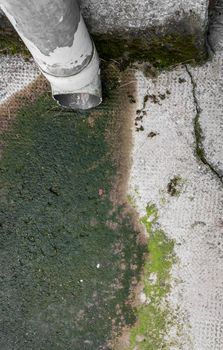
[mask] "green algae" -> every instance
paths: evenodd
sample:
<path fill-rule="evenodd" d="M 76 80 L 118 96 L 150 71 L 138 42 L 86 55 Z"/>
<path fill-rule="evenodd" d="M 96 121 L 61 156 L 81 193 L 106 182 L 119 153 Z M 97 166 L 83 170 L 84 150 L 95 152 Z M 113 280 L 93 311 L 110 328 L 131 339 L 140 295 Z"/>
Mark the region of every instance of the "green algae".
<path fill-rule="evenodd" d="M 0 28 L 0 54 L 3 55 L 21 55 L 26 58 L 32 57 L 31 56 L 28 50 L 23 42 L 15 31 L 3 28 Z"/>
<path fill-rule="evenodd" d="M 159 228 L 156 225 L 158 218 L 158 212 L 156 206 L 153 204 L 149 204 L 146 209 L 146 214 L 141 220 L 145 227 L 149 236 L 148 239 L 148 256 L 145 263 L 142 279 L 146 300 L 144 304 L 137 307 L 137 321 L 135 325 L 131 330 L 130 340 L 131 344 L 130 349 L 146 350 L 165 349 L 169 349 L 169 343 L 166 337 L 173 321 L 173 315 L 166 298 L 170 290 L 170 271 L 175 259 L 174 256 L 174 241 L 167 238 L 164 232 Z"/>
<path fill-rule="evenodd" d="M 185 182 L 185 180 L 183 180 L 181 176 L 174 176 L 169 182 L 167 186 L 167 191 L 171 197 L 172 196 L 178 197 L 180 194 L 182 190 L 183 186 Z"/>
<path fill-rule="evenodd" d="M 130 64 L 136 62 L 150 62 L 154 68 L 164 69 L 183 62 L 202 63 L 207 57 L 205 50 L 197 47 L 196 43 L 196 39 L 194 35 L 184 34 L 169 34 L 160 36 L 154 35 L 148 38 L 146 32 L 133 36 L 128 36 L 109 34 L 94 34 L 93 37 L 94 41 L 100 56 L 103 60 L 108 60 L 112 59 L 119 62 L 122 68 L 124 68 Z"/>
<path fill-rule="evenodd" d="M 111 148 L 105 136 L 106 131 L 112 126 L 111 122 L 116 114 L 114 102 L 108 101 L 94 111 L 97 115 L 93 125 L 89 122 L 93 112 L 77 113 L 58 109 L 50 96 L 44 95 L 38 101 L 19 112 L 10 132 L 2 135 L 6 146 L 0 164 L 0 191 L 1 195 L 0 208 L 0 267 L 1 288 L 0 301 L 1 306 L 0 347 L 6 350 L 13 350 L 110 349 L 106 342 L 111 339 L 113 333 L 118 334 L 123 326 L 135 323 L 135 316 L 130 304 L 126 302 L 130 293 L 132 278 L 138 278 L 142 264 L 144 248 L 137 245 L 137 233 L 132 228 L 130 215 L 123 213 L 123 206 L 114 206 L 110 200 L 110 193 L 116 168 L 112 159 Z"/>
<path fill-rule="evenodd" d="M 176 32 L 158 35 L 152 32 L 148 28 L 148 30 L 128 34 L 112 33 L 100 34 L 94 33 L 92 36 L 103 65 L 105 61 L 113 60 L 114 65 L 118 63 L 120 69 L 122 70 L 131 64 L 137 62 L 149 62 L 151 67 L 145 67 L 145 71 L 150 70 L 145 74 L 154 75 L 154 68 L 161 69 L 165 69 L 184 62 L 197 63 L 199 64 L 204 62 L 207 58 L 207 53 L 205 47 L 198 46 L 196 35 L 187 33 L 176 33 Z M 5 54 L 16 55 L 20 54 L 26 57 L 30 57 L 30 54 L 22 41 L 10 25 L 0 29 L 0 53 Z"/>

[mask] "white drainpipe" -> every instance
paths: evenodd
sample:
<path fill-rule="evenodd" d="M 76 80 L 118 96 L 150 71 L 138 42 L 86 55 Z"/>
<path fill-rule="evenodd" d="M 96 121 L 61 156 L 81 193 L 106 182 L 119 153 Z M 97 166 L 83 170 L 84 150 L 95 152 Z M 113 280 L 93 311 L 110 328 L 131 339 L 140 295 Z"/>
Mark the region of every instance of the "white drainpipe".
<path fill-rule="evenodd" d="M 78 0 L 0 0 L 0 6 L 26 45 L 40 69 L 51 85 L 53 96 L 61 106 L 77 109 L 88 109 L 96 106 L 100 104 L 102 100 L 101 95 L 101 88 L 99 62 L 98 54 L 90 37 L 79 9 Z"/>

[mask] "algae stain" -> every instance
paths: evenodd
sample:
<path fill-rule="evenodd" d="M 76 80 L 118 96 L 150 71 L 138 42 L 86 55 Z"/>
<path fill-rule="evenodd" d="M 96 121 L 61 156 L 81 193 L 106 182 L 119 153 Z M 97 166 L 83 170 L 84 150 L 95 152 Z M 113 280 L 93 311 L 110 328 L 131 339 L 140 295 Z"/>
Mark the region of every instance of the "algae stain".
<path fill-rule="evenodd" d="M 38 101 L 19 112 L 10 132 L 4 134 L 4 141 L 6 145 L 0 165 L 0 190 L 5 196 L 0 202 L 1 290 L 1 318 L 7 326 L 0 341 L 0 348 L 17 350 L 84 349 L 110 349 L 106 344 L 111 338 L 112 332 L 119 333 L 122 327 L 135 322 L 135 317 L 131 304 L 126 302 L 130 294 L 133 279 L 138 279 L 143 260 L 144 248 L 137 245 L 137 232 L 132 228 L 131 219 L 123 205 L 114 206 L 109 196 L 117 169 L 113 161 L 112 148 L 106 140 L 105 133 L 111 127 L 113 118 L 117 113 L 114 100 L 108 100 L 93 112 L 99 115 L 92 120 L 92 111 L 80 113 L 59 110 L 49 95 L 44 95 Z M 108 222 L 114 223 L 111 228 Z"/>
<path fill-rule="evenodd" d="M 119 62 L 120 66 L 123 68 L 135 62 L 150 62 L 154 68 L 165 69 L 174 65 L 185 62 L 198 63 L 198 64 L 204 62 L 207 58 L 207 54 L 196 46 L 195 37 L 189 34 L 169 34 L 160 36 L 152 35 L 148 41 L 148 36 L 146 32 L 140 32 L 137 37 L 132 34 L 132 37 L 123 35 L 105 34 L 94 34 L 93 39 L 100 56 L 104 60 L 108 60 L 112 59 Z M 151 74 L 151 69 L 148 70 Z"/>
<path fill-rule="evenodd" d="M 199 64 L 204 62 L 207 58 L 207 53 L 204 47 L 202 48 L 197 46 L 196 38 L 194 34 L 178 33 L 171 33 L 164 35 L 157 35 L 154 33 L 146 31 L 140 31 L 137 33 L 128 34 L 112 33 L 100 34 L 94 33 L 92 36 L 103 65 L 104 61 L 113 60 L 113 63 L 118 63 L 120 68 L 123 70 L 128 66 L 136 62 L 148 62 L 152 65 L 145 65 L 145 76 L 157 74 L 155 69 L 165 69 L 177 64 L 186 62 L 197 63 Z M 11 28 L 2 28 L 0 34 L 0 50 L 1 54 L 22 55 L 26 58 L 31 58 L 30 53 L 16 32 Z"/>
<path fill-rule="evenodd" d="M 145 296 L 144 303 L 137 307 L 136 317 L 137 319 L 135 326 L 131 329 L 130 338 L 130 349 L 144 350 L 169 349 L 170 344 L 166 337 L 167 336 L 173 321 L 173 313 L 166 299 L 170 290 L 170 274 L 171 268 L 175 260 L 174 253 L 174 241 L 167 238 L 163 230 L 162 230 L 157 226 L 158 214 L 158 210 L 154 204 L 148 204 L 145 216 L 141 218 L 141 221 L 144 225 L 148 234 L 148 256 L 146 259 L 142 277 L 142 281 L 144 288 L 143 292 Z"/>
<path fill-rule="evenodd" d="M 21 55 L 25 58 L 28 59 L 32 56 L 31 55 L 19 36 L 13 29 L 8 29 L 0 28 L 0 55 Z"/>
<path fill-rule="evenodd" d="M 167 186 L 167 191 L 170 196 L 173 196 L 178 197 L 180 194 L 183 188 L 185 181 L 181 176 L 174 176 L 169 182 Z"/>

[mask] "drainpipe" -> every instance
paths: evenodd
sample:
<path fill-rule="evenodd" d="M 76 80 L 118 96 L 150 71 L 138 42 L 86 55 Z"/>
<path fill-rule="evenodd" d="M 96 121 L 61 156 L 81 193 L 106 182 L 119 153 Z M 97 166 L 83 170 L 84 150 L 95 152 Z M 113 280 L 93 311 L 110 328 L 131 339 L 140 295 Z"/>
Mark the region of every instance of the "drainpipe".
<path fill-rule="evenodd" d="M 83 19 L 80 13 L 80 9 L 77 0 L 0 0 L 0 6 L 26 45 L 40 69 L 51 85 L 53 98 L 62 106 L 74 109 L 88 109 L 99 105 L 102 101 L 99 63 L 99 59 L 93 42 L 90 37 Z"/>

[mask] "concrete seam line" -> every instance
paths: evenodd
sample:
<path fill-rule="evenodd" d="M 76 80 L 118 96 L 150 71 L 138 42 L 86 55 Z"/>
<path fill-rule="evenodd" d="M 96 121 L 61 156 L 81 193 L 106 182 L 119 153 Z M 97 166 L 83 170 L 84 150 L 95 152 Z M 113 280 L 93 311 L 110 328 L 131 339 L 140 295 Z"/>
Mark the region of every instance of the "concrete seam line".
<path fill-rule="evenodd" d="M 189 76 L 191 82 L 193 99 L 196 112 L 196 114 L 194 120 L 194 131 L 196 147 L 196 154 L 200 161 L 211 170 L 211 171 L 221 182 L 222 183 L 223 182 L 223 178 L 207 159 L 203 148 L 202 141 L 202 132 L 201 127 L 199 121 L 201 110 L 196 94 L 196 83 L 190 70 L 189 69 L 188 65 L 184 65 L 186 71 Z"/>

